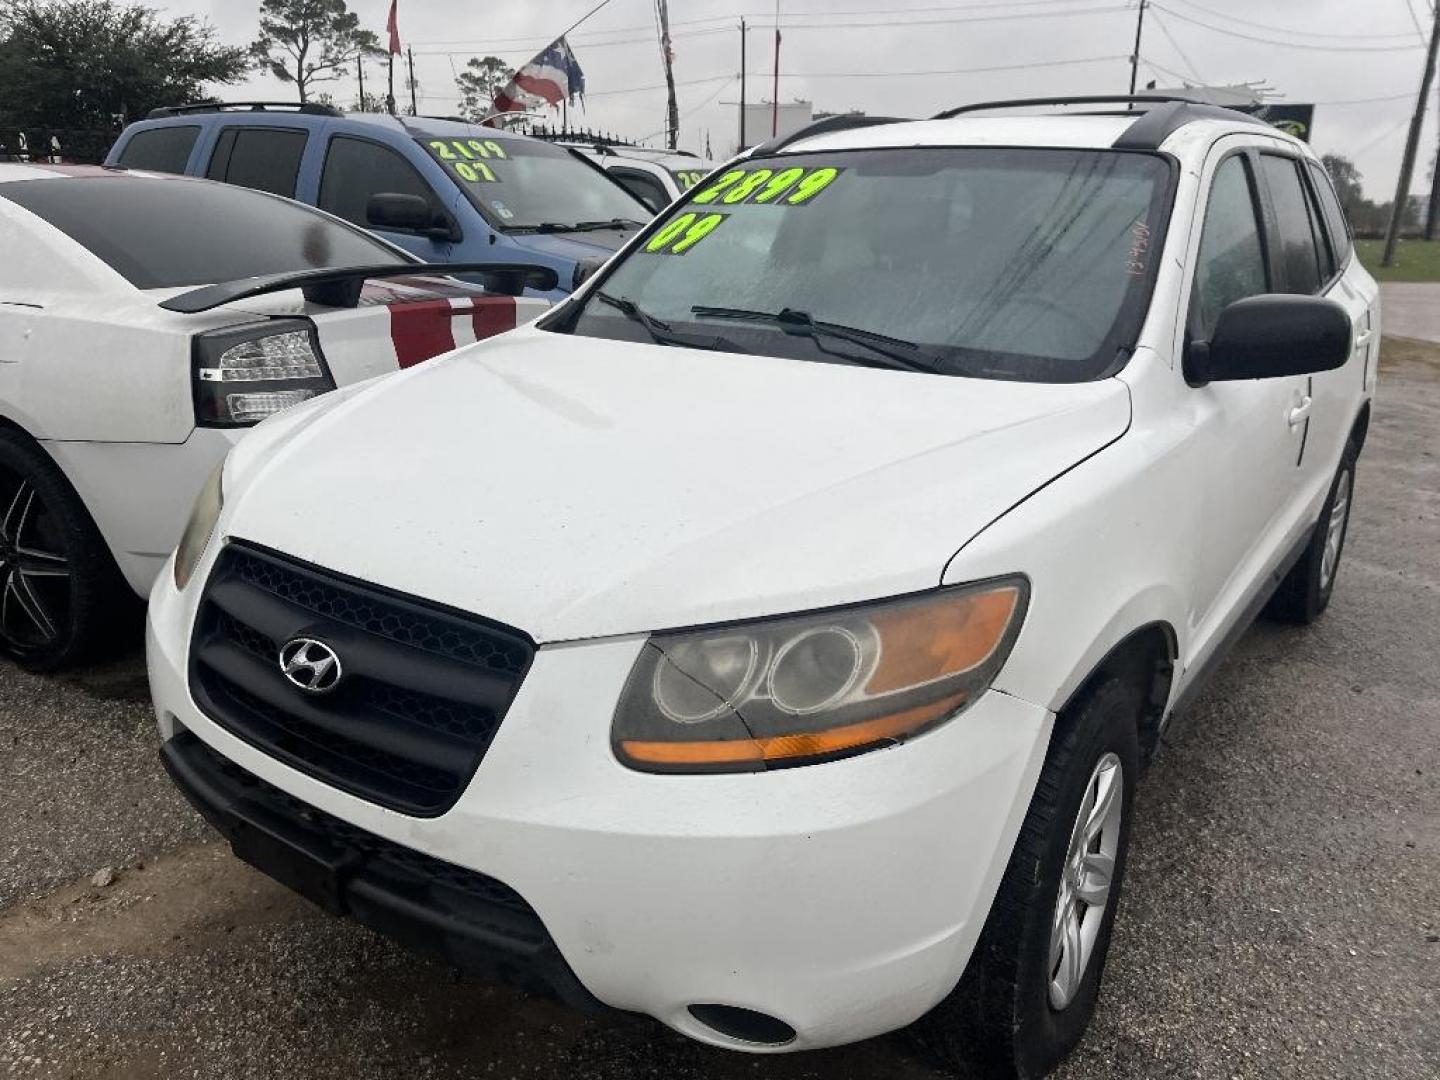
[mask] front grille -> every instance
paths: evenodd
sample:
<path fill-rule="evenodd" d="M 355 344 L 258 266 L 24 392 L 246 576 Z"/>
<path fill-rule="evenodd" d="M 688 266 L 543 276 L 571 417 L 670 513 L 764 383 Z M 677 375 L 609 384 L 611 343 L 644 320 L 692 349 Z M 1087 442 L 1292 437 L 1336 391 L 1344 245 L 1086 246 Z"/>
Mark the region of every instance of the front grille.
<path fill-rule="evenodd" d="M 521 631 L 335 574 L 252 545 L 232 541 L 220 555 L 204 589 L 192 638 L 190 676 L 193 698 L 205 714 L 234 735 L 303 772 L 343 790 L 395 810 L 417 816 L 440 815 L 456 801 L 478 767 L 534 656 L 534 644 Z M 341 657 L 342 679 L 332 693 L 312 696 L 294 686 L 282 673 L 278 654 L 285 643 L 298 636 L 322 640 Z"/>

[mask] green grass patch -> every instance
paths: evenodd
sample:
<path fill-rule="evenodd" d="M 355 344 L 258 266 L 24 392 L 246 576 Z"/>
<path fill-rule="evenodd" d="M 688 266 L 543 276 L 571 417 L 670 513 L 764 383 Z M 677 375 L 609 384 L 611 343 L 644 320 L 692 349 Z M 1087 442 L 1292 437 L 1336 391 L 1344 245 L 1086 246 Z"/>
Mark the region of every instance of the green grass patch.
<path fill-rule="evenodd" d="M 1440 241 L 1400 240 L 1396 246 L 1394 264 L 1388 268 L 1380 265 L 1384 244 L 1382 240 L 1356 240 L 1355 245 L 1362 263 L 1379 281 L 1406 282 L 1431 282 L 1440 281 Z"/>

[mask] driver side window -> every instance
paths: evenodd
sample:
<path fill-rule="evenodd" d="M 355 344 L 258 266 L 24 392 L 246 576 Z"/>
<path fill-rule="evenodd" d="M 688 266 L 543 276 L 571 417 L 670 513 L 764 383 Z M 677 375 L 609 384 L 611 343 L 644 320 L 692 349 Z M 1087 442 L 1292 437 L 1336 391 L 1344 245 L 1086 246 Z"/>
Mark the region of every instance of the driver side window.
<path fill-rule="evenodd" d="M 1222 309 L 1235 301 L 1270 291 L 1254 186 L 1247 158 L 1237 154 L 1224 160 L 1215 173 L 1204 222 L 1191 299 L 1190 335 L 1199 340 L 1209 340 Z"/>

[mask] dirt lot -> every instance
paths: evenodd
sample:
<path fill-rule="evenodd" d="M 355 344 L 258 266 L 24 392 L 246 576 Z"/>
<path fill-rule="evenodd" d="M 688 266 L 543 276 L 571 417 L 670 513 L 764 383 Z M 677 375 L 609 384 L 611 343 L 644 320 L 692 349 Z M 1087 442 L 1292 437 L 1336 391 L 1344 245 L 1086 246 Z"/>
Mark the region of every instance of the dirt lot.
<path fill-rule="evenodd" d="M 1440 471 L 1440 348 L 1388 341 L 1381 401 L 1360 470 L 1357 510 L 1333 607 L 1319 626 L 1306 631 L 1260 624 L 1248 635 L 1164 751 L 1140 794 L 1130 874 L 1097 1023 L 1063 1077 L 1440 1078 Z M 0 665 L 0 1077 L 197 1077 L 876 1078 L 918 1080 L 939 1075 L 903 1036 L 824 1053 L 761 1060 L 700 1048 L 647 1023 L 583 1020 L 555 1005 L 501 989 L 467 984 L 350 924 L 330 919 L 236 861 L 170 787 L 159 768 L 139 652 L 64 680 L 43 680 Z M 113 884 L 90 883 L 109 867 Z"/>

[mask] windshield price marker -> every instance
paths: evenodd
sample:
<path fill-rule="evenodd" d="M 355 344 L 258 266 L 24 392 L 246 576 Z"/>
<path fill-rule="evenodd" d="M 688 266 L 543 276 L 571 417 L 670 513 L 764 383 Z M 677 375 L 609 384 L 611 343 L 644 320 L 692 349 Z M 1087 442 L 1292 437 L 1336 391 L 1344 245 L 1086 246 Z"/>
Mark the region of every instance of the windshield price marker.
<path fill-rule="evenodd" d="M 442 161 L 448 164 L 459 177 L 471 183 L 479 182 L 494 183 L 500 180 L 492 168 L 482 159 L 506 159 L 507 155 L 499 143 L 493 140 L 467 139 L 431 140 L 428 145 Z"/>
<path fill-rule="evenodd" d="M 792 167 L 776 172 L 765 168 L 749 171 L 738 169 L 723 174 L 691 199 L 692 203 L 709 204 L 717 200 L 728 205 L 747 203 L 761 205 L 798 206 L 806 204 L 832 184 L 843 170 L 835 167 L 823 167 L 808 170 L 802 167 Z"/>
<path fill-rule="evenodd" d="M 687 212 L 667 223 L 646 243 L 644 250 L 648 253 L 682 255 L 710 234 L 726 220 L 727 215 L 716 213 L 702 215 L 695 212 Z"/>

